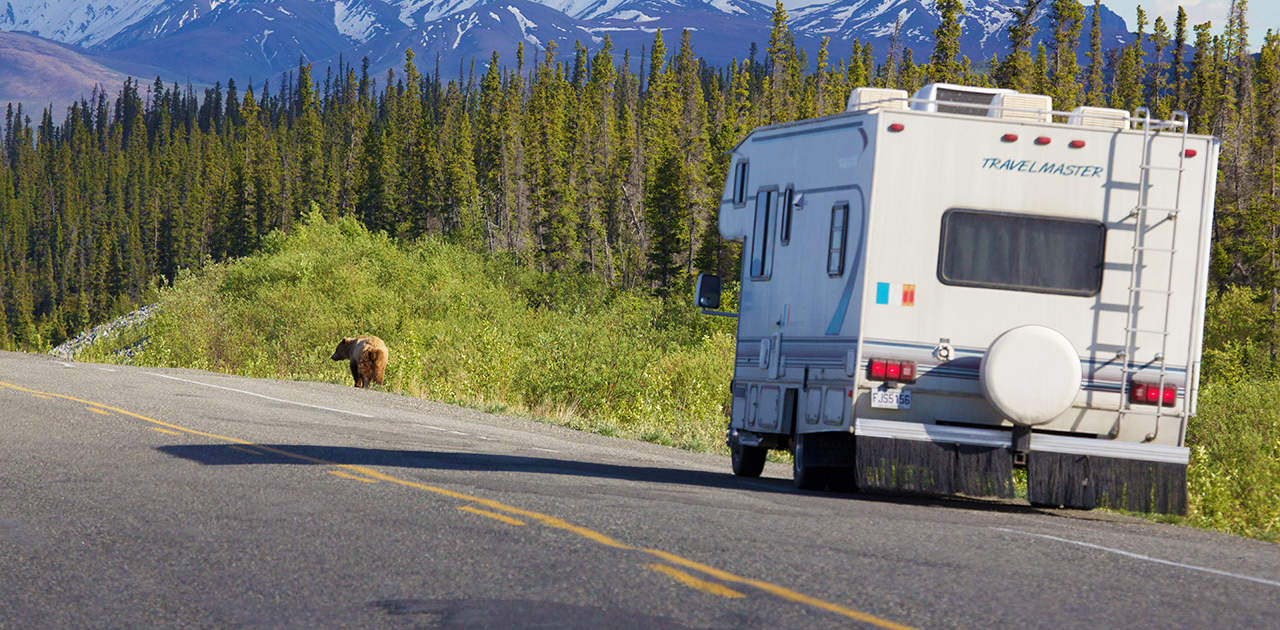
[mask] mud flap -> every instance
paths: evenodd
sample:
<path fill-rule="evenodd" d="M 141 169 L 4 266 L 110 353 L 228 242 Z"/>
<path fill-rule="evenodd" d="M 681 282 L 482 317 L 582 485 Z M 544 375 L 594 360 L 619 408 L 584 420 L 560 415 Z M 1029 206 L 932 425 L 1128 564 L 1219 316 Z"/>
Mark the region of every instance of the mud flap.
<path fill-rule="evenodd" d="M 974 496 L 1013 497 L 1014 493 L 1012 478 L 1012 460 L 1009 448 L 1001 447 L 866 436 L 859 435 L 856 442 L 856 483 L 859 489 L 874 489 L 939 494 L 962 494 Z"/>
<path fill-rule="evenodd" d="M 1186 464 L 1182 464 L 1064 453 L 1032 451 L 1028 457 L 1028 499 L 1034 505 L 1088 509 L 1096 507 L 1105 507 L 1133 511 L 1186 515 L 1187 509 Z"/>

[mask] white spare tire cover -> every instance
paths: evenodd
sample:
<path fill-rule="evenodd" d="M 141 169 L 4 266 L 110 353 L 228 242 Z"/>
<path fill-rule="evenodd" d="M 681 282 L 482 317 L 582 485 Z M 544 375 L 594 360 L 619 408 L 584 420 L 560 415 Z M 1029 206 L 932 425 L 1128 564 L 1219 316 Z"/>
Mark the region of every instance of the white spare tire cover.
<path fill-rule="evenodd" d="M 999 336 L 989 347 L 980 367 L 980 384 L 985 397 L 998 411 L 1016 424 L 1027 425 L 1042 424 L 1058 416 L 1070 407 L 1081 387 L 1082 372 L 1079 357 L 1069 341 L 1055 330 L 1040 325 L 1027 325 L 1009 330 Z"/>

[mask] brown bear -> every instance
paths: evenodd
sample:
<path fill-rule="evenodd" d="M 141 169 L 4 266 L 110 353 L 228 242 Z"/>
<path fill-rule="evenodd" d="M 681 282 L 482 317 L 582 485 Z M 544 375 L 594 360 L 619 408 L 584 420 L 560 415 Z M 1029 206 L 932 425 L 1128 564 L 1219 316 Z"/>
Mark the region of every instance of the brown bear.
<path fill-rule="evenodd" d="M 345 337 L 337 346 L 331 358 L 333 360 L 349 360 L 355 387 L 369 388 L 371 382 L 383 384 L 389 353 L 386 345 L 380 338 L 370 335 L 355 337 Z"/>

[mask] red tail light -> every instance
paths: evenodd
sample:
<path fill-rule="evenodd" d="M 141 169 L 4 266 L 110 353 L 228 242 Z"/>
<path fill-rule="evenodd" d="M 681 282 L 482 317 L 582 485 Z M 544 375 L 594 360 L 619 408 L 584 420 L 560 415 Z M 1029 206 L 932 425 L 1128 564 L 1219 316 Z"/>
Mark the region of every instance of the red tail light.
<path fill-rule="evenodd" d="M 1051 143 L 1051 138 L 1044 136 L 1040 136 L 1035 139 L 1035 144 L 1040 145 L 1047 145 Z"/>
<path fill-rule="evenodd" d="M 1130 402 L 1137 404 L 1161 405 L 1162 406 L 1171 407 L 1175 405 L 1177 396 L 1177 387 L 1172 385 L 1162 388 L 1155 384 L 1132 382 L 1130 388 Z"/>
<path fill-rule="evenodd" d="M 1002 141 L 1008 143 L 1016 142 L 1018 139 L 1018 134 L 1008 133 L 1002 136 Z"/>
<path fill-rule="evenodd" d="M 893 123 L 889 125 L 888 130 L 891 132 L 900 132 L 904 130 L 905 126 L 900 123 Z"/>
<path fill-rule="evenodd" d="M 1069 147 L 1079 149 L 1077 148 L 1082 148 L 1086 145 L 1085 141 L 1081 140 L 1074 140 L 1069 143 Z"/>
<path fill-rule="evenodd" d="M 1196 149 L 1186 149 L 1184 152 L 1184 156 L 1188 158 L 1192 158 L 1196 157 L 1197 153 Z"/>
<path fill-rule="evenodd" d="M 868 366 L 868 378 L 874 380 L 893 381 L 907 383 L 915 383 L 917 371 L 915 362 L 910 361 L 897 361 L 881 359 L 870 359 Z"/>
<path fill-rule="evenodd" d="M 869 378 L 877 380 L 885 380 L 886 370 L 886 362 L 882 360 L 871 359 L 869 366 Z"/>

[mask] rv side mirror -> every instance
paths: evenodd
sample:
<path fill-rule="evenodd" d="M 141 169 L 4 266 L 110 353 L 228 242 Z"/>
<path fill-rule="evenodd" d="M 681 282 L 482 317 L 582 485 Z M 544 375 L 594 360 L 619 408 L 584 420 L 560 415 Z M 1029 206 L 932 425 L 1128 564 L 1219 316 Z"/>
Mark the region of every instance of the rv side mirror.
<path fill-rule="evenodd" d="M 696 281 L 695 296 L 697 306 L 704 309 L 716 309 L 720 308 L 721 302 L 721 280 L 717 275 L 709 274 L 699 274 Z"/>

